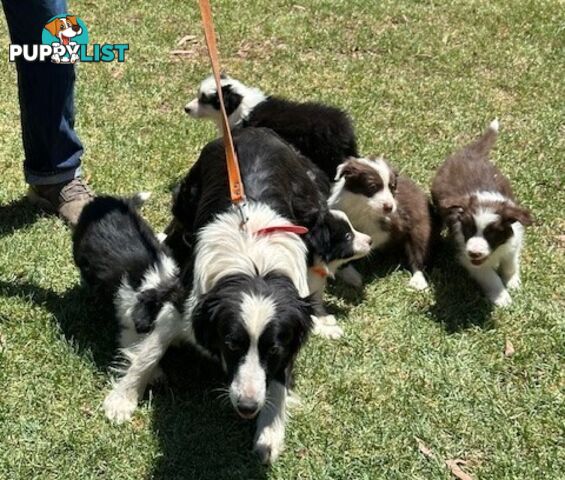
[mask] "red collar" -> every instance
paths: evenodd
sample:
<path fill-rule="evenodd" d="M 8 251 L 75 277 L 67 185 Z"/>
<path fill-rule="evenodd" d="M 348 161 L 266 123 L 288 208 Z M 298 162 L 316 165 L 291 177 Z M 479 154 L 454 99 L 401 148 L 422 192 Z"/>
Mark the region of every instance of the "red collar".
<path fill-rule="evenodd" d="M 310 270 L 317 275 L 323 278 L 330 276 L 330 272 L 327 266 L 314 266 L 310 267 Z"/>
<path fill-rule="evenodd" d="M 301 226 L 295 225 L 289 224 L 291 225 L 283 225 L 266 227 L 258 230 L 255 233 L 258 235 L 266 235 L 272 233 L 282 232 L 289 233 L 293 233 L 299 235 L 303 235 L 308 233 L 308 228 Z"/>

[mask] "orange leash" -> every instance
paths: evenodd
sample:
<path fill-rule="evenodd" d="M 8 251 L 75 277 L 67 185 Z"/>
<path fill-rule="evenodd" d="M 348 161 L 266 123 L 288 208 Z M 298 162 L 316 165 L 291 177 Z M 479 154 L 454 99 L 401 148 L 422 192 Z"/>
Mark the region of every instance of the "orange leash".
<path fill-rule="evenodd" d="M 241 208 L 245 205 L 245 194 L 237 157 L 235 150 L 228 119 L 224 104 L 221 86 L 220 71 L 216 38 L 212 16 L 211 8 L 209 0 L 199 0 L 199 4 L 208 51 L 214 77 L 216 84 L 220 106 L 221 119 L 228 174 L 229 185 L 231 201 L 234 206 L 238 208 L 242 218 L 242 223 L 245 224 L 247 220 Z"/>

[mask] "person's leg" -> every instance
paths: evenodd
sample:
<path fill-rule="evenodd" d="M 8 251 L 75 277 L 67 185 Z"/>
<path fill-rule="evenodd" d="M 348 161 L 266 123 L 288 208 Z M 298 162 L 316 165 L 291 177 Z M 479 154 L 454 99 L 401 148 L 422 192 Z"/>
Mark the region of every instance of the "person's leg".
<path fill-rule="evenodd" d="M 48 62 L 27 62 L 20 57 L 16 62 L 23 143 L 25 155 L 24 168 L 26 181 L 31 185 L 30 198 L 46 208 L 57 211 L 71 223 L 75 223 L 82 206 L 92 196 L 80 179 L 80 163 L 83 147 L 74 129 L 74 91 L 75 73 L 74 66 L 55 64 Z M 67 0 L 2 0 L 12 43 L 17 44 L 41 44 L 42 31 L 46 23 L 54 16 L 67 12 Z M 70 191 L 64 191 L 67 185 L 71 186 Z"/>

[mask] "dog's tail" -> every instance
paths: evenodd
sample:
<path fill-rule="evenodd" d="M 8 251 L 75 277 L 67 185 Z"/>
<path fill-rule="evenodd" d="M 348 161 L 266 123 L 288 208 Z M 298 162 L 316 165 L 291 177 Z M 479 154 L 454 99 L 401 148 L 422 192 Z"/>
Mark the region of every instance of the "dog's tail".
<path fill-rule="evenodd" d="M 138 209 L 151 197 L 152 193 L 147 191 L 143 191 L 134 195 L 128 199 L 129 202 L 132 207 L 137 210 Z"/>
<path fill-rule="evenodd" d="M 489 125 L 489 126 L 486 130 L 477 140 L 467 147 L 467 150 L 471 159 L 486 158 L 496 142 L 500 125 L 499 121 L 496 117 Z"/>
<path fill-rule="evenodd" d="M 179 276 L 178 268 L 173 260 L 170 257 L 166 256 L 160 259 L 158 265 L 155 265 L 150 274 L 152 278 L 152 286 L 138 291 L 132 318 L 137 333 L 146 333 L 151 330 L 155 321 L 166 304 L 180 312 L 182 308 L 184 296 L 184 288 L 181 280 Z"/>

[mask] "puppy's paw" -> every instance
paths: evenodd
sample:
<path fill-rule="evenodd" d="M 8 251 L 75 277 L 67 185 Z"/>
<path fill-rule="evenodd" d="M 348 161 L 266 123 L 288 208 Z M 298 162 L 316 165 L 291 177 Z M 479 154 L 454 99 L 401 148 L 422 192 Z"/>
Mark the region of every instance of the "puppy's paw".
<path fill-rule="evenodd" d="M 322 337 L 330 339 L 339 339 L 344 333 L 342 328 L 338 325 L 334 316 L 332 315 L 327 315 L 319 317 L 313 317 L 314 323 L 313 333 Z"/>
<path fill-rule="evenodd" d="M 521 285 L 521 280 L 519 274 L 515 274 L 511 277 L 510 277 L 506 284 L 507 289 L 516 290 L 520 289 Z"/>
<path fill-rule="evenodd" d="M 420 291 L 425 290 L 429 287 L 428 283 L 426 279 L 421 271 L 418 271 L 414 273 L 409 282 L 409 286 L 414 289 Z"/>
<path fill-rule="evenodd" d="M 258 455 L 261 462 L 266 465 L 272 464 L 277 460 L 284 448 L 284 426 L 278 426 L 279 424 L 263 428 L 261 432 L 259 432 L 254 445 L 254 452 Z"/>
<path fill-rule="evenodd" d="M 502 308 L 507 307 L 511 305 L 512 301 L 511 297 L 507 290 L 503 290 L 503 291 L 488 295 L 490 300 L 497 306 Z"/>
<path fill-rule="evenodd" d="M 119 390 L 113 389 L 104 400 L 103 407 L 106 417 L 111 421 L 117 424 L 120 424 L 130 420 L 137 406 L 137 398 L 134 396 L 129 396 Z"/>
<path fill-rule="evenodd" d="M 334 315 L 328 314 L 326 315 L 322 315 L 317 317 L 317 322 L 325 326 L 333 326 L 337 325 L 337 321 Z"/>
<path fill-rule="evenodd" d="M 338 277 L 342 280 L 347 284 L 355 288 L 361 288 L 363 284 L 363 279 L 361 275 L 352 265 L 349 265 L 338 271 Z"/>

